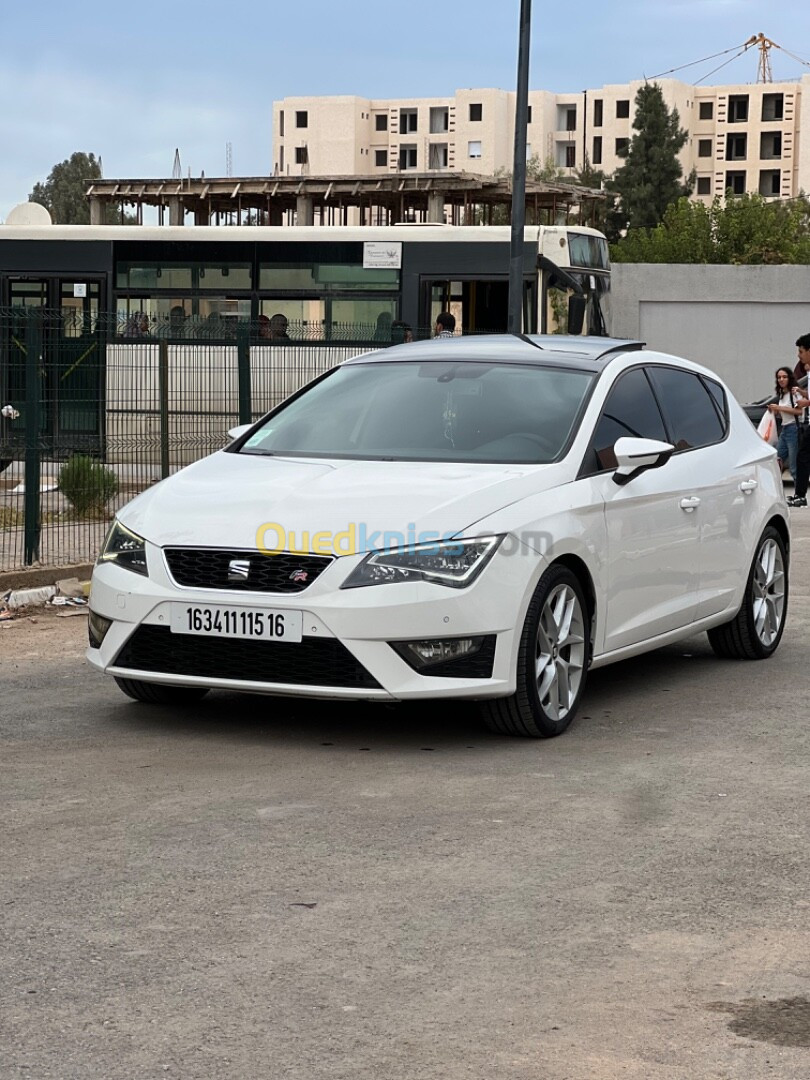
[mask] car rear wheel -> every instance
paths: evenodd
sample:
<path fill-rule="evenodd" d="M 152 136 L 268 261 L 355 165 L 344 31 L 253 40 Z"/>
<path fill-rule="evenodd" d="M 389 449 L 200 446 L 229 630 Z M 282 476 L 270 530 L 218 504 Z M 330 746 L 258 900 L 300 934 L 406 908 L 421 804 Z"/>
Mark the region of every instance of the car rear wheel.
<path fill-rule="evenodd" d="M 126 695 L 137 701 L 152 704 L 178 705 L 191 704 L 199 700 L 208 693 L 209 689 L 191 686 L 171 686 L 123 678 L 115 677 L 115 682 Z"/>
<path fill-rule="evenodd" d="M 761 536 L 749 574 L 742 606 L 733 620 L 708 631 L 708 638 L 712 648 L 717 655 L 724 658 L 755 660 L 768 658 L 774 653 L 781 639 L 786 619 L 788 596 L 788 562 L 783 539 L 775 528 L 768 526 Z"/>
<path fill-rule="evenodd" d="M 538 585 L 528 610 L 519 648 L 517 667 L 517 690 L 509 697 L 482 702 L 483 718 L 488 727 L 497 733 L 547 739 L 562 734 L 574 719 L 585 684 L 590 650 L 587 610 L 581 585 L 575 575 L 564 566 L 555 565 L 545 572 Z"/>

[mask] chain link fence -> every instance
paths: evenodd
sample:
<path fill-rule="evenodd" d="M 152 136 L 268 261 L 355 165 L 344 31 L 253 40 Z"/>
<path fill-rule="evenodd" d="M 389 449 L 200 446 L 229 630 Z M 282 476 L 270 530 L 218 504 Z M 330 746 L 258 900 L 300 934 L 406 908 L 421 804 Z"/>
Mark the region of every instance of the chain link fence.
<path fill-rule="evenodd" d="M 410 329 L 396 325 L 375 326 L 302 324 L 263 318 L 256 323 L 224 319 L 193 325 L 190 320 L 156 323 L 138 315 L 120 319 L 87 318 L 71 311 L 21 307 L 0 310 L 0 572 L 36 565 L 60 566 L 94 560 L 114 512 L 140 491 L 186 465 L 228 444 L 228 429 L 259 418 L 312 379 L 353 356 L 412 337 Z"/>

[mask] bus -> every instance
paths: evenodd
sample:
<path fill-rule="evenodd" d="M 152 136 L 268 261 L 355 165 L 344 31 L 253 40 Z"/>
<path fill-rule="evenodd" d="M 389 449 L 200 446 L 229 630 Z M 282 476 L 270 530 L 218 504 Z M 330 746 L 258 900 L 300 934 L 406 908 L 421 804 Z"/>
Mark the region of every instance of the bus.
<path fill-rule="evenodd" d="M 114 314 L 123 334 L 145 315 L 151 330 L 167 327 L 173 310 L 177 329 L 181 310 L 188 334 L 204 329 L 210 337 L 241 319 L 253 323 L 280 313 L 310 341 L 350 340 L 353 326 L 357 343 L 380 339 L 378 329 L 401 320 L 419 335 L 429 334 L 440 310 L 451 310 L 461 333 L 506 331 L 511 227 L 505 226 L 398 225 L 389 227 L 129 226 L 0 226 L 0 308 L 57 308 L 79 325 Z M 582 226 L 532 226 L 525 228 L 523 326 L 525 333 L 569 332 L 607 334 L 610 269 L 607 240 L 599 231 Z"/>
<path fill-rule="evenodd" d="M 57 457 L 82 449 L 105 457 L 143 438 L 151 423 L 165 434 L 169 410 L 184 415 L 170 430 L 185 445 L 182 461 L 216 446 L 228 417 L 260 414 L 327 368 L 367 349 L 432 335 L 438 313 L 450 310 L 460 334 L 501 333 L 507 330 L 511 227 L 416 224 L 381 227 L 184 226 L 180 227 L 18 225 L 0 225 L 0 401 L 31 418 L 31 401 L 39 399 L 37 422 L 44 443 Z M 527 226 L 524 233 L 523 332 L 609 334 L 610 269 L 607 240 L 599 231 L 581 226 Z M 0 443 L 20 444 L 23 420 L 0 429 Z M 205 418 L 223 420 L 215 434 L 187 435 L 202 430 Z M 41 358 L 32 369 L 33 351 Z"/>

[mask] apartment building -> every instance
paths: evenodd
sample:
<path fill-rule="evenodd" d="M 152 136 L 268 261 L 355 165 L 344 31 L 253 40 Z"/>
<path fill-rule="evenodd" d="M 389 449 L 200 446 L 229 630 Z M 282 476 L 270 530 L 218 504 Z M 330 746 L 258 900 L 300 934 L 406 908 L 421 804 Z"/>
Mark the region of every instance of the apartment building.
<path fill-rule="evenodd" d="M 499 89 L 462 89 L 450 98 L 375 100 L 352 96 L 286 98 L 273 104 L 273 171 L 281 175 L 382 175 L 392 172 L 471 172 L 487 174 L 512 167 L 516 94 Z M 801 141 L 802 120 L 810 133 L 810 77 L 793 82 L 695 86 L 672 79 L 657 80 L 669 109 L 677 107 L 681 125 L 690 135 L 680 155 L 684 173 L 696 172 L 695 196 L 707 202 L 729 188 L 736 193 L 757 192 L 768 198 L 796 196 L 800 190 L 810 191 L 810 137 Z M 567 94 L 530 91 L 526 154 L 552 163 L 566 175 L 574 175 L 586 159 L 609 175 L 623 163 L 619 152 L 631 139 L 636 95 L 642 81 Z"/>

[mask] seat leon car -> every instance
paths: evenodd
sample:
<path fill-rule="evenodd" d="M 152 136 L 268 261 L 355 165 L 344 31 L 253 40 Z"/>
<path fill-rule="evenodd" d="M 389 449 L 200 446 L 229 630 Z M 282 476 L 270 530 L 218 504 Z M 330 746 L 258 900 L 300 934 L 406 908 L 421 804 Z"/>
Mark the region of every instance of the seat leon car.
<path fill-rule="evenodd" d="M 788 599 L 789 518 L 775 457 L 717 376 L 686 360 L 642 349 L 640 343 L 590 338 L 492 336 L 405 344 L 353 358 L 309 384 L 258 422 L 232 432 L 232 443 L 137 496 L 120 511 L 107 537 L 92 579 L 89 660 L 136 700 L 159 703 L 192 701 L 212 689 L 368 701 L 450 699 L 478 703 L 490 728 L 505 734 L 546 738 L 564 732 L 576 714 L 589 670 L 706 631 L 716 654 L 734 659 L 766 659 L 776 650 L 784 629 Z"/>

